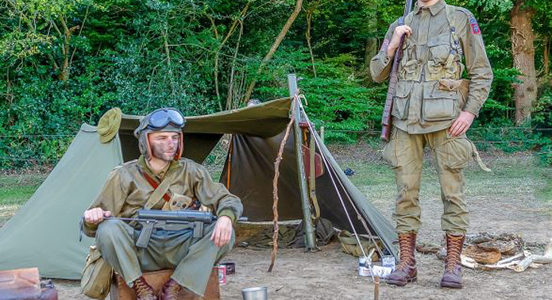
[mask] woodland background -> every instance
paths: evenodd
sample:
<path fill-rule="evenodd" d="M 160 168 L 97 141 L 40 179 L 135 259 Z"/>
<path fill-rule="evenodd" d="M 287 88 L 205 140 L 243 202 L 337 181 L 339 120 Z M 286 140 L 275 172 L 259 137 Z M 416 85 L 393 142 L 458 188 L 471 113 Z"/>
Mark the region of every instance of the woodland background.
<path fill-rule="evenodd" d="M 288 95 L 286 74 L 293 72 L 303 79 L 298 84 L 308 100 L 307 110 L 318 127 L 325 126 L 327 141 L 351 143 L 377 134 L 387 86 L 371 82 L 368 67 L 370 58 L 378 51 L 389 24 L 402 14 L 404 2 L 393 0 L 167 0 L 0 0 L 0 170 L 56 163 L 83 122 L 94 124 L 108 108 L 119 106 L 126 114 L 143 114 L 162 106 L 176 106 L 187 115 L 205 114 L 243 106 L 250 97 L 266 101 Z M 546 164 L 552 164 L 552 77 L 550 71 L 552 24 L 552 2 L 547 0 L 450 0 L 446 3 L 468 8 L 478 19 L 495 76 L 490 97 L 468 135 L 483 149 L 509 152 L 532 151 Z"/>

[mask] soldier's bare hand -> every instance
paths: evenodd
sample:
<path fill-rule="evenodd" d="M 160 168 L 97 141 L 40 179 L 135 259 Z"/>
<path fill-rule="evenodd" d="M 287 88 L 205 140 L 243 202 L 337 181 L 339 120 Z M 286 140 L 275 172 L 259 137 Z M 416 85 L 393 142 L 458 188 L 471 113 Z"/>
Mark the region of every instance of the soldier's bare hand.
<path fill-rule="evenodd" d="M 393 57 L 396 49 L 399 47 L 400 41 L 402 36 L 406 34 L 407 38 L 408 36 L 409 38 L 412 33 L 412 28 L 407 25 L 403 25 L 401 26 L 397 26 L 394 31 L 393 35 L 387 49 L 387 53 L 389 57 Z"/>
<path fill-rule="evenodd" d="M 86 223 L 93 224 L 98 224 L 104 220 L 106 218 L 111 216 L 111 212 L 109 211 L 105 211 L 101 208 L 97 207 L 99 208 L 93 208 L 84 212 L 84 219 Z"/>
<path fill-rule="evenodd" d="M 217 247 L 221 247 L 225 245 L 230 241 L 232 234 L 233 228 L 231 219 L 227 216 L 222 216 L 218 218 L 216 224 L 212 234 L 210 238 L 214 243 Z"/>
<path fill-rule="evenodd" d="M 463 111 L 462 111 L 458 117 L 459 118 L 455 119 L 448 131 L 449 133 L 452 137 L 456 137 L 466 133 L 472 124 L 475 117 L 475 115 L 469 112 Z"/>

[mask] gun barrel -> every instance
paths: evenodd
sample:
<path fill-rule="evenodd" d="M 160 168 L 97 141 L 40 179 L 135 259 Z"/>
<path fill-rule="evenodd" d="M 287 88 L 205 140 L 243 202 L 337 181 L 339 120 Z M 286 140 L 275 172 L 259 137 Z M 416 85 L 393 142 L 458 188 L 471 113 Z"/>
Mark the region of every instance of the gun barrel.
<path fill-rule="evenodd" d="M 158 221 L 180 221 L 195 222 L 212 223 L 217 218 L 212 213 L 208 212 L 199 211 L 193 210 L 179 210 L 173 211 L 151 210 L 138 210 L 138 219 L 154 219 Z"/>

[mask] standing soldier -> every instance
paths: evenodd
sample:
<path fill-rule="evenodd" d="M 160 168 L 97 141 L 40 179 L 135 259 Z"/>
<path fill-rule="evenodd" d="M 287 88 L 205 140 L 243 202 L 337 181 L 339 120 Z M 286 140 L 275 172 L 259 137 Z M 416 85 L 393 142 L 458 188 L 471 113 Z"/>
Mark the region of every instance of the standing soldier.
<path fill-rule="evenodd" d="M 462 170 L 472 156 L 476 158 L 481 167 L 486 170 L 479 157 L 475 148 L 465 135 L 488 95 L 493 75 L 485 50 L 480 28 L 472 13 L 463 8 L 448 5 L 442 0 L 418 0 L 412 12 L 404 18 L 405 25 L 399 26 L 397 21 L 390 25 L 379 53 L 371 61 L 371 74 L 375 82 L 382 82 L 389 77 L 394 55 L 404 34 L 405 38 L 403 46 L 404 53 L 398 67 L 398 81 L 392 107 L 393 127 L 390 140 L 384 148 L 383 156 L 393 166 L 398 192 L 394 217 L 397 223 L 396 230 L 399 236 L 400 254 L 400 263 L 388 279 L 388 283 L 403 286 L 417 279 L 415 252 L 416 235 L 420 226 L 419 190 L 424 148 L 428 146 L 434 154 L 441 187 L 441 196 L 444 206 L 441 225 L 446 234 L 447 254 L 444 274 L 441 281 L 441 287 L 462 288 L 462 276 L 460 264 L 460 256 L 468 224 L 468 211 L 464 196 L 464 180 Z M 471 81 L 461 79 L 465 68 Z"/>

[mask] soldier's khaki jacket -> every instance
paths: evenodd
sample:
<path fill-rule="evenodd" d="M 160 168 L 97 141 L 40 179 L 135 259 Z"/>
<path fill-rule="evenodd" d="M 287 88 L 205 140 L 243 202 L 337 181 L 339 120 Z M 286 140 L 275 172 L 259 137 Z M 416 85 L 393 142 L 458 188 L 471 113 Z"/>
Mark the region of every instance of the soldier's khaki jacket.
<path fill-rule="evenodd" d="M 167 180 L 171 182 L 168 193 L 171 198 L 167 203 L 162 197 L 151 209 L 162 209 L 163 207 L 171 209 L 182 209 L 188 207 L 197 199 L 205 206 L 211 208 L 219 216 L 228 216 L 234 221 L 241 216 L 243 209 L 242 203 L 238 197 L 232 194 L 220 183 L 214 182 L 206 169 L 201 165 L 189 159 L 183 159 L 171 162 L 168 167 L 157 175 L 154 175 L 142 156 L 137 160 L 133 160 L 115 168 L 110 174 L 101 192 L 88 209 L 100 207 L 104 210 L 111 211 L 113 216 L 117 217 L 130 218 L 136 217 L 138 210 L 143 208 L 153 192 L 153 188 L 144 177 L 141 172 L 145 172 L 157 181 Z M 86 235 L 94 237 L 97 226 L 85 223 L 83 230 Z"/>
<path fill-rule="evenodd" d="M 421 8 L 417 3 L 413 10 L 405 19 L 405 24 L 410 26 L 413 31 L 410 37 L 405 38 L 404 53 L 399 65 L 398 74 L 399 79 L 393 101 L 392 113 L 394 126 L 411 134 L 428 133 L 448 128 L 462 110 L 478 115 L 480 109 L 488 96 L 493 76 L 490 64 L 486 54 L 480 28 L 474 16 L 466 9 L 448 5 L 442 0 L 427 8 Z M 387 56 L 387 46 L 399 21 L 397 21 L 390 25 L 379 53 L 371 59 L 370 69 L 372 77 L 376 82 L 382 82 L 388 78 L 392 67 L 393 59 Z M 470 81 L 460 79 L 465 70 Z"/>

